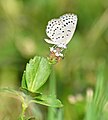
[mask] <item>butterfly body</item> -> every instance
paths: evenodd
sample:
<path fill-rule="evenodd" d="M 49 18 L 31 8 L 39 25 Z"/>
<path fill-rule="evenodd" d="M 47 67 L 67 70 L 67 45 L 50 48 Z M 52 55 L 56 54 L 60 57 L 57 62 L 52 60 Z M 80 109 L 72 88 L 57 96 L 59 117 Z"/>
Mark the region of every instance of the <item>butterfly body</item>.
<path fill-rule="evenodd" d="M 46 32 L 47 36 L 51 39 L 45 39 L 46 42 L 50 44 L 53 44 L 61 48 L 66 48 L 67 43 L 68 44 L 72 37 L 75 31 L 75 30 L 77 23 L 77 16 L 73 14 L 66 14 L 61 16 L 57 19 L 51 19 L 53 20 L 49 21 L 46 29 Z"/>

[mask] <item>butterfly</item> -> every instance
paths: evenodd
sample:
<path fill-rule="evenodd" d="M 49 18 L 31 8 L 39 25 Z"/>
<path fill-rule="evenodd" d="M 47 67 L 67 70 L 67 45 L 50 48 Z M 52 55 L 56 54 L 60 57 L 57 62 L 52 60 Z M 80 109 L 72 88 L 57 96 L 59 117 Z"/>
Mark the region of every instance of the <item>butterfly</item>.
<path fill-rule="evenodd" d="M 77 22 L 77 15 L 73 14 L 65 14 L 61 16 L 57 19 L 53 19 L 49 21 L 47 26 L 46 28 L 46 32 L 47 36 L 51 39 L 45 39 L 46 42 L 50 44 L 56 45 L 58 47 L 62 48 L 66 48 L 66 46 L 70 41 L 73 36 L 74 33 L 76 28 Z"/>

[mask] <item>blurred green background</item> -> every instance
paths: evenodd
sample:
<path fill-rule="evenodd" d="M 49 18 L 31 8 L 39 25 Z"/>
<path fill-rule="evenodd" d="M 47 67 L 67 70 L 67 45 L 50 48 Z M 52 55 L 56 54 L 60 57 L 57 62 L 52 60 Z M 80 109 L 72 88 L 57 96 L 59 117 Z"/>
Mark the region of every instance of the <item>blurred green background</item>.
<path fill-rule="evenodd" d="M 45 31 L 47 22 L 53 18 L 56 18 L 66 13 L 73 13 L 78 15 L 78 23 L 76 31 L 72 40 L 69 44 L 67 49 L 65 52 L 65 56 L 63 60 L 55 66 L 57 82 L 57 95 L 59 99 L 63 102 L 64 106 L 64 120 L 83 120 L 85 113 L 85 100 L 86 92 L 89 87 L 94 88 L 96 81 L 96 72 L 98 65 L 102 63 L 103 61 L 106 62 L 106 67 L 108 64 L 108 0 L 0 0 L 0 87 L 8 87 L 17 89 L 20 87 L 22 75 L 26 64 L 29 60 L 29 59 L 34 57 L 35 55 L 48 56 L 49 52 L 49 47 L 52 45 L 47 44 L 44 40 L 44 38 L 47 38 Z M 0 120 L 16 120 L 21 110 L 19 101 L 10 98 L 5 96 L 6 97 L 1 97 L 0 102 Z M 44 116 L 43 119 L 44 120 L 47 113 L 47 107 L 40 110 L 41 115 Z"/>

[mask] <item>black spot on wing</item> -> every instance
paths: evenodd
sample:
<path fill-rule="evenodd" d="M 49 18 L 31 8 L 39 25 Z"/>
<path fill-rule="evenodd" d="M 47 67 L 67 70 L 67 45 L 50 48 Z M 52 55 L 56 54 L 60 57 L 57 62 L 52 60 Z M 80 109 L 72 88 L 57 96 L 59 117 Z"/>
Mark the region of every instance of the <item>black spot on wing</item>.
<path fill-rule="evenodd" d="M 71 30 L 68 30 L 66 31 L 71 32 Z"/>

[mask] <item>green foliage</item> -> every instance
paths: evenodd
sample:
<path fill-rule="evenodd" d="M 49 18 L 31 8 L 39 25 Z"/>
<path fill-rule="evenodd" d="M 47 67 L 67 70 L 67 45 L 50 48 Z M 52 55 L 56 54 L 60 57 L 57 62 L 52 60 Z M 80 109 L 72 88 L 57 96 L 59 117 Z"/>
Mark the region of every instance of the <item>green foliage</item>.
<path fill-rule="evenodd" d="M 87 98 L 87 102 L 86 115 L 85 120 L 108 120 L 107 114 L 108 116 L 108 109 L 107 111 L 108 106 L 107 101 L 108 103 L 108 84 L 105 80 L 105 76 L 104 78 L 105 74 L 104 72 L 105 70 L 105 64 L 103 64 L 99 66 L 97 73 L 97 81 L 95 91 L 93 96 L 93 94 L 89 94 L 87 97 L 89 98 Z"/>
<path fill-rule="evenodd" d="M 51 68 L 52 66 L 46 58 L 38 56 L 36 56 L 32 59 L 31 59 L 29 63 L 27 63 L 26 70 L 24 72 L 22 79 L 22 87 L 23 89 L 21 90 L 26 91 L 26 94 L 31 96 L 33 98 L 29 101 L 32 102 L 34 102 L 40 104 L 48 106 L 57 107 L 61 107 L 63 106 L 59 100 L 57 99 L 56 99 L 55 95 L 43 95 L 43 94 L 38 92 L 37 90 L 46 82 L 51 72 Z M 52 80 L 53 82 L 53 79 Z"/>
<path fill-rule="evenodd" d="M 55 71 L 57 82 L 57 94 L 58 98 L 62 100 L 64 107 L 64 111 L 63 115 L 64 120 L 82 120 L 87 112 L 92 118 L 93 114 L 95 116 L 93 111 L 101 111 L 96 106 L 96 100 L 98 105 L 102 106 L 103 100 L 107 94 L 104 89 L 108 88 L 107 82 L 108 76 L 107 72 L 108 70 L 108 0 L 89 0 L 85 1 L 81 0 L 0 0 L 0 88 L 5 87 L 19 89 L 20 85 L 22 74 L 29 59 L 34 57 L 36 55 L 47 56 L 49 53 L 49 47 L 51 46 L 45 43 L 44 38 L 47 38 L 45 31 L 47 23 L 50 19 L 56 18 L 65 13 L 74 13 L 78 15 L 78 23 L 77 28 L 74 35 L 72 39 L 67 47 L 65 55 L 63 60 L 55 66 Z M 16 96 L 9 92 L 4 98 L 0 93 L 0 120 L 16 120 L 21 109 L 19 102 L 12 99 L 7 98 L 6 96 Z M 48 82 L 43 86 L 41 86 L 35 93 L 28 90 L 28 88 L 22 91 L 25 96 L 34 97 L 50 96 L 43 93 L 49 93 Z M 105 84 L 104 85 L 101 80 L 98 84 L 102 88 L 96 91 L 97 85 L 97 80 L 95 72 L 97 71 L 97 67 L 101 64 L 102 60 L 106 62 L 106 69 L 102 70 L 107 74 L 103 75 Z M 39 109 L 33 105 L 33 110 L 29 109 L 36 117 L 39 110 L 40 112 L 40 120 L 46 119 L 45 117 L 48 112 L 46 107 L 39 106 Z M 86 91 L 89 87 L 95 89 L 93 98 L 94 104 L 85 100 L 85 95 Z M 69 98 L 69 96 L 76 96 L 80 93 L 83 99 L 78 106 L 79 102 L 76 100 L 74 104 Z M 102 120 L 108 120 L 107 116 L 107 104 L 102 111 L 103 114 Z M 86 103 L 88 106 L 86 110 L 84 109 Z M 23 87 L 26 88 L 26 84 L 25 82 Z M 40 92 L 41 87 L 43 89 L 42 93 Z M 98 94 L 101 90 L 102 95 Z M 88 107 L 90 103 L 91 108 Z M 41 113 L 41 108 L 43 109 Z M 98 75 L 102 73 L 100 72 Z"/>
<path fill-rule="evenodd" d="M 32 58 L 28 64 L 27 63 L 26 70 L 24 72 L 22 80 L 22 88 L 24 88 L 32 92 L 37 92 L 38 89 L 45 83 L 49 76 L 51 72 L 51 64 L 49 64 L 49 62 L 46 58 L 37 56 L 33 58 L 33 60 Z"/>
<path fill-rule="evenodd" d="M 48 116 L 47 116 L 47 120 L 64 120 L 62 118 L 63 117 L 63 111 L 62 111 L 62 108 L 59 108 L 59 109 L 54 108 L 53 106 L 48 107 Z M 51 75 L 50 75 L 50 81 L 49 81 L 49 94 L 50 94 L 50 96 L 52 96 L 54 99 L 56 98 L 56 76 L 55 76 L 55 71 L 53 69 Z M 61 104 L 61 107 L 64 106 Z M 53 104 L 55 104 L 53 103 Z M 54 101 L 53 101 L 54 102 Z"/>
<path fill-rule="evenodd" d="M 19 120 L 26 120 L 25 112 L 29 105 L 29 104 L 34 103 L 42 104 L 42 105 L 54 107 L 58 108 L 63 106 L 60 100 L 56 99 L 56 95 L 52 92 L 50 92 L 50 95 L 44 95 L 41 93 L 37 91 L 47 80 L 50 75 L 51 71 L 51 65 L 47 59 L 43 57 L 36 56 L 32 59 L 31 59 L 29 63 L 27 63 L 26 70 L 24 72 L 22 79 L 21 91 L 17 91 L 13 89 L 5 88 L 1 89 L 0 92 L 9 93 L 10 96 L 16 98 L 20 100 L 22 104 L 22 110 L 21 114 L 19 118 Z M 52 82 L 55 79 L 51 79 Z M 54 89 L 53 91 L 56 89 L 54 87 Z M 50 78 L 52 78 L 51 76 Z M 56 86 L 55 84 L 54 86 Z"/>
<path fill-rule="evenodd" d="M 48 95 L 50 96 L 42 95 L 41 96 L 35 97 L 36 98 L 30 101 L 36 103 L 41 104 L 46 106 L 57 107 L 55 108 L 63 107 L 63 106 L 60 100 L 56 99 L 56 97 L 54 96 Z"/>

